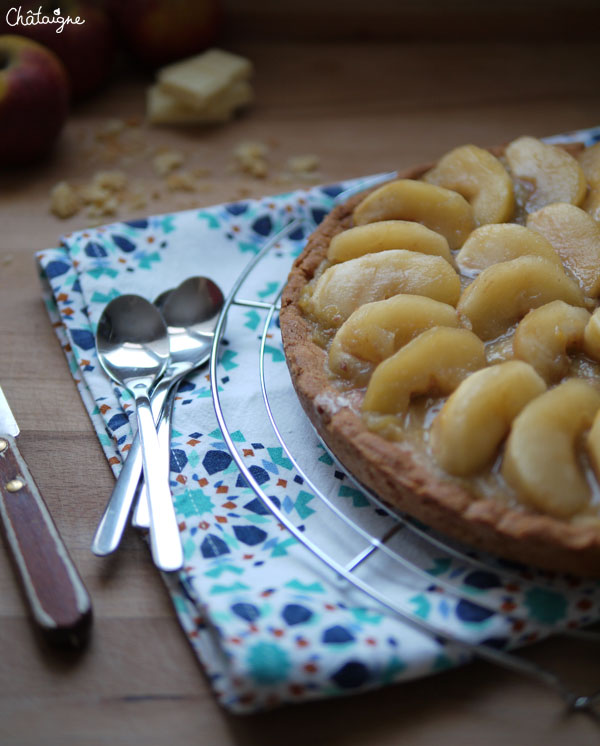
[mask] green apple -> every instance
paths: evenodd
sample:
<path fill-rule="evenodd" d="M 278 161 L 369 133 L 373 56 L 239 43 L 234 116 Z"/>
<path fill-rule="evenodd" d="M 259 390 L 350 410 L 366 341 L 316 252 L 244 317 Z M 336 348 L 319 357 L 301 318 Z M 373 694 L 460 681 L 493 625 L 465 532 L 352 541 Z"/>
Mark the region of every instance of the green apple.
<path fill-rule="evenodd" d="M 60 133 L 68 114 L 69 96 L 69 82 L 65 68 L 53 52 L 35 41 L 16 35 L 1 35 L 0 40 L 0 166 L 25 164 L 37 160 L 49 151 Z"/>

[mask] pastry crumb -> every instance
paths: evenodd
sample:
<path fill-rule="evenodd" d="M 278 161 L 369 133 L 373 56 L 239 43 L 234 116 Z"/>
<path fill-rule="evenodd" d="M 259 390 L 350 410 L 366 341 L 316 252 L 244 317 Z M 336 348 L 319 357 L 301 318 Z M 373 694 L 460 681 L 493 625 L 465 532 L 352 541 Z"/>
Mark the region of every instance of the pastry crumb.
<path fill-rule="evenodd" d="M 117 170 L 113 170 L 111 171 L 100 171 L 95 174 L 93 178 L 93 184 L 101 188 L 103 188 L 111 192 L 120 192 L 126 188 L 128 180 L 124 172 Z"/>
<path fill-rule="evenodd" d="M 191 172 L 193 176 L 200 178 L 204 178 L 212 176 L 213 171 L 209 168 L 203 167 L 195 167 Z"/>
<path fill-rule="evenodd" d="M 319 157 L 313 154 L 308 155 L 302 155 L 291 157 L 287 163 L 287 167 L 293 174 L 312 174 L 319 168 L 320 162 Z"/>
<path fill-rule="evenodd" d="M 81 198 L 86 205 L 93 205 L 100 207 L 105 202 L 112 197 L 112 192 L 104 188 L 93 183 L 91 183 L 81 188 L 80 193 Z"/>
<path fill-rule="evenodd" d="M 94 219 L 116 215 L 118 211 L 119 203 L 115 196 L 112 196 L 96 204 L 92 204 L 86 215 L 91 219 Z"/>
<path fill-rule="evenodd" d="M 61 181 L 54 186 L 50 193 L 50 211 L 58 217 L 62 219 L 66 219 L 75 215 L 79 210 L 81 206 L 81 200 L 76 190 L 67 181 Z"/>
<path fill-rule="evenodd" d="M 176 173 L 173 173 L 168 176 L 165 181 L 167 188 L 172 191 L 182 191 L 191 192 L 196 191 L 196 183 L 192 175 L 189 172 L 184 171 Z"/>
<path fill-rule="evenodd" d="M 115 119 L 108 119 L 100 129 L 95 134 L 96 139 L 103 140 L 119 134 L 126 128 L 126 124 L 123 120 L 114 118 Z"/>
<path fill-rule="evenodd" d="M 268 173 L 268 161 L 267 163 L 268 147 L 266 144 L 259 142 L 249 142 L 241 142 L 234 150 L 234 156 L 238 169 L 256 178 L 265 178 Z"/>
<path fill-rule="evenodd" d="M 181 152 L 173 150 L 167 150 L 156 155 L 153 160 L 153 164 L 154 170 L 158 176 L 164 177 L 179 168 L 184 163 L 184 157 Z"/>

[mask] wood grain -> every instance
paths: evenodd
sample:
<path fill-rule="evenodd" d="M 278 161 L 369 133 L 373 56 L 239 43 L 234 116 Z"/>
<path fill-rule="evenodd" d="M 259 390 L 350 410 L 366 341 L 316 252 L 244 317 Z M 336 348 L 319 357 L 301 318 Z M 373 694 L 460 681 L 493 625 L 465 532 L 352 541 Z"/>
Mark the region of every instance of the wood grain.
<path fill-rule="evenodd" d="M 21 428 L 20 447 L 93 600 L 95 620 L 90 646 L 78 655 L 60 655 L 39 645 L 32 632 L 9 560 L 0 554 L 0 743 L 13 745 L 162 744 L 301 744 L 308 736 L 321 743 L 355 745 L 486 743 L 490 746 L 512 743 L 587 745 L 598 741 L 599 725 L 585 715 L 566 715 L 556 695 L 538 685 L 482 663 L 360 697 L 285 708 L 269 714 L 239 718 L 226 715 L 215 703 L 203 674 L 178 625 L 167 594 L 143 540 L 129 529 L 120 553 L 108 559 L 94 558 L 88 547 L 114 480 L 78 395 L 44 310 L 33 260 L 34 250 L 54 245 L 62 233 L 89 225 L 85 212 L 61 222 L 48 211 L 48 189 L 61 178 L 83 183 L 99 169 L 119 167 L 149 193 L 147 206 L 121 209 L 119 219 L 279 192 L 307 184 L 299 178 L 283 179 L 286 161 L 291 156 L 313 153 L 320 157 L 319 181 L 325 182 L 433 160 L 450 147 L 468 142 L 489 146 L 526 133 L 540 136 L 600 124 L 597 76 L 598 43 L 401 44 L 397 43 L 245 43 L 230 47 L 255 61 L 256 106 L 226 127 L 187 131 L 129 126 L 130 147 L 118 152 L 96 136 L 113 117 L 143 122 L 145 77 L 123 72 L 104 93 L 75 109 L 54 156 L 35 168 L 0 175 L 0 381 Z M 556 639 L 527 653 L 590 688 L 598 685 L 599 649 Z M 181 149 L 191 168 L 209 169 L 195 193 L 170 192 L 152 170 L 152 155 L 161 147 Z M 243 140 L 259 140 L 270 144 L 270 174 L 260 181 L 230 170 L 233 147 Z"/>

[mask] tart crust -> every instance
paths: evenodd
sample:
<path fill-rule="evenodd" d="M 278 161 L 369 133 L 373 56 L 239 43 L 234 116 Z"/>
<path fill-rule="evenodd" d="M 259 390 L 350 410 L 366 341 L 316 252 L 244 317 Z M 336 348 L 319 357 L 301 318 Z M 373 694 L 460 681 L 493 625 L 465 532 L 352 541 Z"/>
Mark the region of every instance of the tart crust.
<path fill-rule="evenodd" d="M 327 369 L 327 352 L 313 340 L 315 326 L 305 316 L 300 305 L 301 293 L 326 258 L 328 246 L 334 235 L 351 227 L 353 210 L 368 192 L 362 192 L 336 208 L 327 216 L 311 236 L 303 252 L 295 261 L 282 296 L 280 323 L 286 358 L 295 390 L 306 413 L 329 448 L 357 479 L 389 505 L 414 517 L 433 528 L 466 544 L 511 560 L 541 568 L 584 576 L 600 577 L 600 530 L 596 526 L 566 522 L 524 507 L 515 507 L 495 499 L 479 497 L 458 481 L 446 475 L 432 463 L 427 463 L 408 443 L 391 441 L 368 429 L 361 416 L 351 405 L 348 397 L 334 381 Z M 426 165 L 402 173 L 397 178 L 418 178 L 432 166 Z M 576 146 L 566 148 L 572 152 L 582 147 Z"/>

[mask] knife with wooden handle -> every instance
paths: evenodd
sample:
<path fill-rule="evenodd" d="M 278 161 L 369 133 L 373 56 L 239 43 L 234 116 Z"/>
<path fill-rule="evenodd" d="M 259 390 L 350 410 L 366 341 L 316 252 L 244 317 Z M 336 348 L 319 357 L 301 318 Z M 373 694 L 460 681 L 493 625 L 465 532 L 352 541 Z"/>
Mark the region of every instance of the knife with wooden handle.
<path fill-rule="evenodd" d="M 61 646 L 78 647 L 84 643 L 91 623 L 92 614 L 90 598 L 60 536 L 47 507 L 17 447 L 15 438 L 19 433 L 19 428 L 0 386 L 0 515 L 9 549 L 13 557 L 35 625 L 49 643 Z"/>

